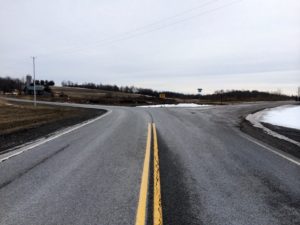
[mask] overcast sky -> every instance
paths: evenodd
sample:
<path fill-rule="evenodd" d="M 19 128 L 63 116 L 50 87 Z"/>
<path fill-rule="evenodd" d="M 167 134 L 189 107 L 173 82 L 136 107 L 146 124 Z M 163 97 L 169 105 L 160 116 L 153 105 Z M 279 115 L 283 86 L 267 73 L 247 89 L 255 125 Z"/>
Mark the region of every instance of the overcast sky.
<path fill-rule="evenodd" d="M 50 0 L 0 0 L 0 76 L 22 77 L 32 72 L 32 64 L 30 56 L 37 56 L 36 64 L 37 79 L 53 79 L 59 84 L 64 80 L 71 80 L 75 82 L 91 82 L 122 85 L 132 85 L 159 90 L 169 90 L 195 94 L 197 89 L 202 87 L 207 94 L 219 89 L 254 89 L 272 91 L 279 89 L 288 94 L 296 94 L 297 87 L 300 86 L 300 0 L 170 0 Z"/>

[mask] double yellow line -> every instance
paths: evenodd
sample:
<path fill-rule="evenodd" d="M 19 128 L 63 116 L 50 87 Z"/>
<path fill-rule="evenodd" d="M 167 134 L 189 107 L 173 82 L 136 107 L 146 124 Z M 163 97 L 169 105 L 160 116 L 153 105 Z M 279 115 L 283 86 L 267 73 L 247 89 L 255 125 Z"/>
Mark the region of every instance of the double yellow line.
<path fill-rule="evenodd" d="M 163 225 L 162 213 L 161 192 L 159 165 L 158 145 L 156 128 L 154 123 L 150 124 L 149 122 L 148 127 L 148 131 L 145 157 L 144 161 L 142 177 L 141 182 L 140 193 L 137 211 L 136 217 L 136 221 L 135 225 L 145 225 L 146 223 L 147 215 L 146 210 L 147 212 L 147 198 L 149 182 L 149 173 L 150 161 L 152 134 L 151 136 L 153 130 L 153 225 Z"/>

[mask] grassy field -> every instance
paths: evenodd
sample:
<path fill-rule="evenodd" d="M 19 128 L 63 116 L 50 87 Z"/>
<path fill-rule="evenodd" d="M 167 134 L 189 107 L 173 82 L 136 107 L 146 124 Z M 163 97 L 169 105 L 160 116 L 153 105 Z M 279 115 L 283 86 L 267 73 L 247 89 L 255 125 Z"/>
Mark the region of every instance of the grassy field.
<path fill-rule="evenodd" d="M 133 106 L 139 105 L 152 104 L 173 103 L 177 103 L 175 99 L 168 99 L 164 100 L 154 97 L 131 93 L 126 93 L 110 91 L 106 91 L 94 89 L 79 88 L 73 87 L 58 87 L 54 86 L 56 87 L 51 87 L 52 95 L 46 96 L 37 96 L 38 100 L 50 101 L 63 102 L 84 103 L 91 104 L 118 105 Z M 21 95 L 17 96 L 8 96 L 10 97 L 14 97 L 31 100 L 33 99 L 33 96 L 27 95 Z"/>
<path fill-rule="evenodd" d="M 51 87 L 55 99 L 65 99 L 65 101 L 69 101 L 73 102 L 82 103 L 103 104 L 108 105 L 124 105 L 131 106 L 147 104 L 158 103 L 162 102 L 160 99 L 149 96 L 142 95 L 140 94 L 109 91 L 98 90 L 96 89 L 91 89 L 71 87 Z"/>
<path fill-rule="evenodd" d="M 118 98 L 138 98 L 143 96 L 139 94 L 129 93 L 117 92 L 100 90 L 94 89 L 81 88 L 73 87 L 59 87 L 53 86 L 55 87 L 51 87 L 51 89 L 54 94 L 54 95 L 58 96 L 62 93 L 70 97 L 75 98 L 83 98 L 81 97 L 88 98 L 104 98 L 102 97 L 111 98 L 109 97 Z"/>
<path fill-rule="evenodd" d="M 65 118 L 69 118 L 71 116 L 75 116 L 78 112 L 69 108 L 55 107 L 44 106 L 38 105 L 36 109 L 32 105 L 16 104 L 9 103 L 3 100 L 0 100 L 0 134 L 9 133 L 24 129 L 27 129 L 39 126 L 43 124 L 50 123 L 54 121 L 61 120 Z"/>
<path fill-rule="evenodd" d="M 83 121 L 97 116 L 103 114 L 103 110 L 82 109 L 76 108 L 51 106 L 39 105 L 35 108 L 30 104 L 8 102 L 0 99 L 0 152 L 12 147 L 25 143 L 34 139 L 42 137 L 57 130 Z"/>
<path fill-rule="evenodd" d="M 49 93 L 46 95 L 40 96 L 36 96 L 38 100 L 46 101 L 61 102 L 67 102 L 89 104 L 111 105 L 134 106 L 142 105 L 163 104 L 191 103 L 200 104 L 236 104 L 246 102 L 264 101 L 285 100 L 292 100 L 287 96 L 270 95 L 266 95 L 265 93 L 259 94 L 256 96 L 251 96 L 251 93 L 246 93 L 250 96 L 245 95 L 245 93 L 225 93 L 223 95 L 201 96 L 196 96 L 193 98 L 171 98 L 168 95 L 166 99 L 161 99 L 157 97 L 133 93 L 125 93 L 121 92 L 107 91 L 96 89 L 92 89 L 73 87 L 59 87 L 55 86 L 51 88 L 51 94 Z M 33 95 L 11 95 L 13 94 L 5 96 L 20 98 L 24 99 L 33 100 Z"/>

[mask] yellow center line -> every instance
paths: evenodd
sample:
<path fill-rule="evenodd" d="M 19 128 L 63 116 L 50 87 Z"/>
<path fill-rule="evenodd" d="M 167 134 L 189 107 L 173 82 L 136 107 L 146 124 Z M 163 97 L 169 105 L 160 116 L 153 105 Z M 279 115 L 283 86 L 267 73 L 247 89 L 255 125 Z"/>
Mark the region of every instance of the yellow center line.
<path fill-rule="evenodd" d="M 142 179 L 141 183 L 139 199 L 136 217 L 136 221 L 135 225 L 145 225 L 146 223 L 146 215 L 147 203 L 148 183 L 149 170 L 150 160 L 151 140 L 151 125 L 149 122 L 148 127 L 148 133 L 147 137 L 146 150 L 143 168 Z"/>
<path fill-rule="evenodd" d="M 162 212 L 161 193 L 160 175 L 159 166 L 159 162 L 158 145 L 156 128 L 154 123 L 152 124 L 153 132 L 153 146 L 154 148 L 153 163 L 154 168 L 153 169 L 153 177 L 154 181 L 153 186 L 153 225 L 162 225 L 163 223 Z"/>

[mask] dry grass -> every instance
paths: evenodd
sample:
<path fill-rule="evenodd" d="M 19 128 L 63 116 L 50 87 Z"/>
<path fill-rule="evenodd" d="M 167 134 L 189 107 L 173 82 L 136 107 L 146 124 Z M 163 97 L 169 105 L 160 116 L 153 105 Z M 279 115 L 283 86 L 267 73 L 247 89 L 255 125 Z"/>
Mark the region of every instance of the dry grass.
<path fill-rule="evenodd" d="M 128 93 L 117 92 L 83 88 L 69 87 L 50 87 L 53 95 L 49 100 L 54 101 L 63 101 L 79 103 L 105 104 L 108 105 L 125 105 L 130 106 L 142 104 L 145 104 L 150 101 L 158 100 L 155 98 L 150 98 L 140 94 Z"/>
<path fill-rule="evenodd" d="M 15 147 L 48 135 L 63 128 L 71 126 L 103 114 L 105 110 L 76 108 L 59 106 L 51 106 L 38 104 L 38 105 L 35 109 L 31 103 L 25 103 L 1 100 L 0 98 L 0 154 L 6 152 Z"/>
<path fill-rule="evenodd" d="M 7 104 L 8 103 L 4 100 L 0 99 L 0 106 L 3 106 Z"/>
<path fill-rule="evenodd" d="M 17 104 L 5 102 L 4 100 L 0 100 L 0 134 L 6 134 L 14 132 L 21 130 L 24 130 L 40 126 L 41 125 L 66 118 L 68 118 L 76 115 L 76 110 L 71 109 L 67 108 L 46 106 L 38 106 L 36 109 L 32 106 L 21 104 Z"/>
<path fill-rule="evenodd" d="M 139 94 L 127 93 L 108 91 L 106 91 L 94 89 L 79 88 L 73 87 L 51 87 L 52 92 L 56 95 L 58 95 L 61 93 L 62 93 L 72 98 L 89 98 L 94 97 L 92 98 L 114 97 L 124 97 L 128 98 L 132 97 L 134 98 L 142 96 Z"/>
<path fill-rule="evenodd" d="M 164 100 L 154 97 L 131 93 L 126 93 L 110 91 L 106 91 L 94 89 L 81 88 L 71 87 L 59 87 L 53 86 L 55 87 L 51 87 L 51 95 L 37 96 L 37 99 L 43 101 L 64 102 L 68 102 L 90 104 L 118 105 L 134 106 L 138 105 L 153 104 L 162 104 L 164 103 L 169 104 L 173 104 L 178 102 L 174 99 L 169 98 Z M 21 95 L 17 96 L 9 96 L 12 97 L 20 98 L 22 99 L 33 100 L 33 96 L 29 95 Z"/>

